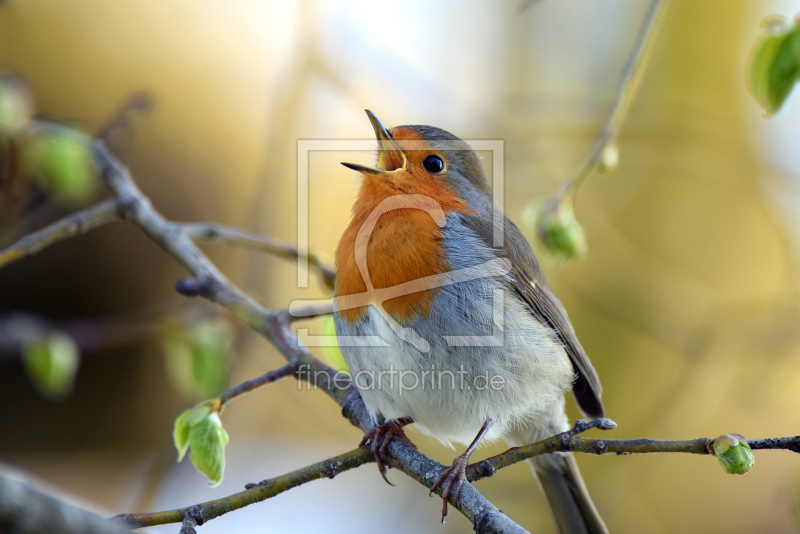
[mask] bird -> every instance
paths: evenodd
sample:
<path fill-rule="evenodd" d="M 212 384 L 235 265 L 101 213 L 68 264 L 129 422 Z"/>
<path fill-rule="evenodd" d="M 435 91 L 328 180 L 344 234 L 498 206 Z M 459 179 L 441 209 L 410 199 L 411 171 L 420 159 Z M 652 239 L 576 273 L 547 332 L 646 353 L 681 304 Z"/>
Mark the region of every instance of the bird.
<path fill-rule="evenodd" d="M 374 113 L 366 111 L 379 144 L 376 166 L 342 163 L 363 176 L 352 211 L 352 217 L 337 246 L 335 256 L 334 325 L 342 354 L 375 427 L 360 442 L 371 447 L 380 471 L 387 483 L 385 457 L 389 441 L 396 437 L 414 446 L 403 430 L 408 424 L 445 444 L 468 446 L 430 489 L 442 489 L 444 522 L 449 497 L 458 498 L 470 456 L 481 443 L 502 439 L 510 446 L 522 446 L 571 430 L 565 410 L 565 393 L 571 389 L 580 412 L 593 421 L 605 418 L 599 378 L 577 338 L 565 310 L 549 286 L 534 253 L 521 231 L 497 208 L 479 157 L 467 142 L 442 129 L 419 124 L 386 128 Z M 557 452 L 528 459 L 548 504 L 559 534 L 607 533 L 606 526 L 593 504 L 571 453 Z"/>

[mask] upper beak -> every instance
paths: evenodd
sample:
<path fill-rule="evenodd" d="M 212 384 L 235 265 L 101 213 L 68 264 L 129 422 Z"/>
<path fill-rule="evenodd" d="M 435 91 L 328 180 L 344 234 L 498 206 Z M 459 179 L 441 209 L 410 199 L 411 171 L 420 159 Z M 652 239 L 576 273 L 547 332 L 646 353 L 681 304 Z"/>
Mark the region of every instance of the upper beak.
<path fill-rule="evenodd" d="M 406 156 L 393 140 L 388 130 L 381 122 L 375 114 L 369 110 L 365 110 L 373 127 L 377 139 L 379 143 L 379 151 L 378 168 L 387 171 L 392 171 L 406 167 Z"/>
<path fill-rule="evenodd" d="M 356 164 L 346 163 L 341 163 L 345 166 L 363 173 L 378 174 L 404 168 L 406 167 L 406 156 L 393 140 L 389 131 L 381 122 L 374 113 L 369 110 L 365 110 L 372 125 L 379 144 L 379 155 L 377 164 L 377 168 L 368 167 Z"/>

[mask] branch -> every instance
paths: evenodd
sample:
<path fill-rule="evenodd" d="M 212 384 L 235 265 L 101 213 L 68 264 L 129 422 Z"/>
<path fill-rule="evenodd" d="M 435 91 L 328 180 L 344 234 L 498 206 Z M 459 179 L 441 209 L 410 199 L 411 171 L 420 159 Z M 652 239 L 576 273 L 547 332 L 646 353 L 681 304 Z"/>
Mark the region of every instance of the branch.
<path fill-rule="evenodd" d="M 247 484 L 244 491 L 219 499 L 188 507 L 155 513 L 121 514 L 112 519 L 123 523 L 128 528 L 134 529 L 181 522 L 187 513 L 192 512 L 199 525 L 225 514 L 265 500 L 308 482 L 324 478 L 332 478 L 343 472 L 374 461 L 374 455 L 368 449 L 357 449 L 278 477 L 264 480 L 256 484 Z"/>
<path fill-rule="evenodd" d="M 140 91 L 130 95 L 120 108 L 116 112 L 97 132 L 96 137 L 102 140 L 117 153 L 132 134 L 134 123 L 143 115 L 150 111 L 154 105 L 154 97 L 150 94 L 144 91 Z"/>
<path fill-rule="evenodd" d="M 53 497 L 42 493 L 19 481 L 7 477 L 0 471 L 0 532 L 15 534 L 123 534 L 129 531 L 111 523 L 97 515 L 60 501 Z"/>
<path fill-rule="evenodd" d="M 609 142 L 614 140 L 618 137 L 619 131 L 638 90 L 649 56 L 650 46 L 654 40 L 655 29 L 660 13 L 663 0 L 652 0 L 645 17 L 631 53 L 620 76 L 614 100 L 614 105 L 606 121 L 597 136 L 587 158 L 576 174 L 566 181 L 554 198 L 559 199 L 568 195 L 574 195 L 580 187 L 601 161 L 603 150 Z"/>
<path fill-rule="evenodd" d="M 341 473 L 374 461 L 374 455 L 367 449 L 359 448 L 278 477 L 264 480 L 256 484 L 247 484 L 244 491 L 230 496 L 188 507 L 161 512 L 117 515 L 114 519 L 122 522 L 128 527 L 133 529 L 180 522 L 189 512 L 197 521 L 198 525 L 227 513 L 270 498 L 305 483 L 323 478 L 332 478 Z M 505 452 L 469 466 L 467 470 L 468 481 L 473 482 L 491 476 L 499 470 L 530 458 L 559 451 L 593 454 L 614 454 L 619 455 L 657 453 L 685 453 L 707 455 L 711 439 L 705 438 L 666 441 L 644 439 L 622 440 L 610 440 L 581 438 L 566 432 L 529 445 L 510 449 Z M 785 449 L 800 453 L 800 435 L 795 437 L 749 440 L 752 449 Z"/>
<path fill-rule="evenodd" d="M 685 453 L 705 455 L 709 454 L 707 447 L 713 440 L 709 438 L 701 438 L 686 440 L 674 440 L 668 441 L 644 439 L 620 440 L 612 440 L 585 438 L 572 436 L 568 433 L 563 433 L 556 436 L 525 446 L 512 448 L 498 455 L 494 456 L 470 466 L 467 472 L 469 481 L 473 481 L 492 476 L 496 471 L 532 457 L 555 452 L 578 452 L 598 455 L 605 454 L 625 455 L 630 454 L 665 453 Z M 800 439 L 800 438 L 779 438 L 782 439 Z M 773 447 L 789 449 L 788 447 Z"/>
<path fill-rule="evenodd" d="M 37 253 L 50 245 L 69 238 L 84 234 L 90 230 L 119 219 L 117 199 L 109 199 L 68 216 L 42 229 L 26 235 L 13 244 L 0 252 L 0 267 L 17 260 Z"/>
<path fill-rule="evenodd" d="M 183 227 L 188 236 L 196 242 L 215 243 L 224 243 L 230 245 L 255 249 L 288 259 L 306 259 L 310 267 L 315 269 L 326 286 L 333 290 L 335 273 L 333 269 L 325 265 L 317 255 L 312 253 L 303 256 L 296 247 L 253 232 L 207 222 L 202 223 L 185 223 Z"/>
<path fill-rule="evenodd" d="M 0 252 L 0 267 L 36 253 L 55 243 L 84 234 L 90 230 L 122 219 L 117 199 L 112 198 L 70 215 L 42 229 L 26 235 L 13 244 Z M 290 245 L 246 230 L 209 223 L 170 223 L 184 229 L 187 236 L 196 242 L 205 243 L 220 243 L 259 250 L 280 257 L 290 259 L 302 258 L 297 249 Z M 316 254 L 310 253 L 306 257 L 310 266 L 316 270 L 324 284 L 332 290 L 336 273 L 332 268 L 324 264 Z M 322 309 L 318 314 L 331 313 Z"/>
<path fill-rule="evenodd" d="M 270 371 L 259 377 L 248 380 L 239 385 L 229 389 L 217 396 L 221 402 L 221 406 L 223 406 L 232 400 L 246 393 L 290 375 L 294 375 L 298 373 L 299 363 L 298 359 L 294 359 L 281 368 Z"/>

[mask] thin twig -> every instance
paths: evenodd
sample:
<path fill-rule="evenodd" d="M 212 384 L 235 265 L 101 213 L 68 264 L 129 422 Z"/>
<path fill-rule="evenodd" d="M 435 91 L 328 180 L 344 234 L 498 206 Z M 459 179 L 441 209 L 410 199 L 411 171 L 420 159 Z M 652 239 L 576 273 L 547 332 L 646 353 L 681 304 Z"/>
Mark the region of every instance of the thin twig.
<path fill-rule="evenodd" d="M 196 534 L 196 531 L 194 527 L 204 524 L 204 520 L 199 506 L 195 505 L 186 510 L 183 516 L 181 523 L 182 527 L 178 534 Z"/>
<path fill-rule="evenodd" d="M 333 289 L 335 273 L 332 268 L 324 264 L 318 256 L 312 253 L 306 255 L 300 254 L 297 248 L 289 244 L 252 232 L 233 227 L 226 226 L 208 222 L 197 222 L 195 223 L 185 223 L 183 227 L 188 236 L 197 242 L 208 243 L 223 243 L 235 246 L 251 248 L 269 253 L 276 256 L 291 259 L 306 259 L 310 267 L 316 270 L 324 284 L 331 289 Z"/>
<path fill-rule="evenodd" d="M 84 234 L 90 230 L 111 222 L 119 220 L 118 207 L 116 199 L 109 199 L 70 215 L 42 229 L 26 235 L 10 246 L 0 251 L 0 267 L 19 259 L 35 254 L 51 245 L 69 238 Z"/>
<path fill-rule="evenodd" d="M 83 234 L 90 230 L 111 222 L 121 220 L 117 200 L 112 198 L 68 216 L 39 230 L 26 235 L 10 246 L 0 252 L 0 267 L 24 257 L 32 255 L 55 243 Z M 219 243 L 256 249 L 282 258 L 295 259 L 299 256 L 297 249 L 292 246 L 246 230 L 203 222 L 171 223 L 183 228 L 188 236 L 196 242 Z M 307 258 L 310 266 L 318 271 L 319 276 L 326 286 L 333 288 L 335 276 L 334 270 L 322 262 L 318 256 L 310 253 Z M 315 315 L 330 313 L 323 307 Z"/>
<path fill-rule="evenodd" d="M 241 508 L 276 496 L 295 487 L 320 478 L 333 478 L 340 473 L 374 461 L 374 455 L 367 449 L 359 448 L 337 456 L 311 465 L 281 476 L 246 485 L 246 490 L 230 496 L 189 507 L 153 513 L 121 514 L 113 518 L 124 523 L 132 529 L 179 522 L 191 511 L 204 522 Z M 501 469 L 533 457 L 556 452 L 575 452 L 591 454 L 614 454 L 618 455 L 660 453 L 684 453 L 708 455 L 709 438 L 667 441 L 642 439 L 624 440 L 609 440 L 582 438 L 563 433 L 529 445 L 510 449 L 505 452 L 468 466 L 467 478 L 472 482 L 491 476 Z M 751 449 L 784 449 L 800 452 L 800 436 L 786 438 L 748 440 Z"/>
<path fill-rule="evenodd" d="M 227 390 L 218 396 L 222 406 L 234 399 L 244 394 L 288 376 L 297 374 L 299 366 L 299 360 L 292 360 L 284 366 L 268 372 L 261 376 L 246 381 L 234 387 Z"/>
<path fill-rule="evenodd" d="M 569 195 L 575 195 L 582 184 L 600 163 L 603 151 L 608 142 L 617 138 L 623 122 L 636 95 L 648 61 L 656 33 L 655 29 L 658 22 L 663 0 L 652 0 L 645 16 L 634 46 L 622 71 L 615 95 L 614 105 L 606 121 L 598 134 L 586 159 L 575 175 L 565 181 L 560 190 L 553 198 L 560 199 Z"/>
<path fill-rule="evenodd" d="M 550 438 L 525 446 L 512 448 L 502 453 L 472 465 L 468 467 L 467 476 L 470 481 L 478 480 L 493 475 L 496 471 L 535 456 L 557 452 L 576 452 L 592 454 L 615 454 L 620 455 L 654 453 L 686 453 L 708 455 L 706 446 L 712 441 L 708 438 L 700 438 L 688 440 L 673 440 L 669 441 L 644 439 L 622 440 L 613 440 L 584 438 L 562 434 Z"/>
<path fill-rule="evenodd" d="M 333 314 L 333 299 L 321 303 L 311 304 L 304 306 L 296 306 L 290 305 L 289 312 L 290 310 L 290 321 L 306 320 L 325 315 Z"/>
<path fill-rule="evenodd" d="M 134 124 L 137 119 L 151 110 L 154 103 L 154 99 L 152 95 L 144 91 L 140 91 L 132 94 L 114 114 L 97 132 L 96 137 L 104 141 L 114 152 L 118 153 L 128 138 L 132 135 Z"/>
<path fill-rule="evenodd" d="M 129 528 L 140 528 L 181 522 L 187 513 L 194 508 L 199 511 L 199 516 L 205 522 L 225 514 L 265 500 L 305 483 L 323 478 L 332 478 L 343 472 L 374 461 L 374 456 L 368 449 L 356 449 L 346 453 L 311 465 L 284 475 L 264 480 L 258 483 L 247 485 L 245 490 L 230 496 L 189 507 L 161 512 L 117 515 L 114 519 L 122 522 Z"/>

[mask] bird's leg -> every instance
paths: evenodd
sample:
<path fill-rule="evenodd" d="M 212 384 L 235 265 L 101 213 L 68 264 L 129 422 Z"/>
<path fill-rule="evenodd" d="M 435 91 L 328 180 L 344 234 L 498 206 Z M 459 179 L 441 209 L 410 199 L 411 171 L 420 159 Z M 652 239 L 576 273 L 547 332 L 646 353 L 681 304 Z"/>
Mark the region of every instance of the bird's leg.
<path fill-rule="evenodd" d="M 475 438 L 465 452 L 461 455 L 454 459 L 452 466 L 445 470 L 435 483 L 430 487 L 430 496 L 440 487 L 442 487 L 442 495 L 443 500 L 442 515 L 442 522 L 443 524 L 448 513 L 448 500 L 451 496 L 455 499 L 458 498 L 462 484 L 466 479 L 466 469 L 469 458 L 474 451 L 488 432 L 492 425 L 492 420 L 490 419 L 483 425 Z"/>
<path fill-rule="evenodd" d="M 393 485 L 388 479 L 386 475 L 387 469 L 384 459 L 389 445 L 393 437 L 397 437 L 415 449 L 417 448 L 410 440 L 404 432 L 403 427 L 414 422 L 411 418 L 402 418 L 392 421 L 386 422 L 367 432 L 360 442 L 359 447 L 363 447 L 366 443 L 370 442 L 370 449 L 374 456 L 380 472 L 383 478 L 388 484 Z"/>

